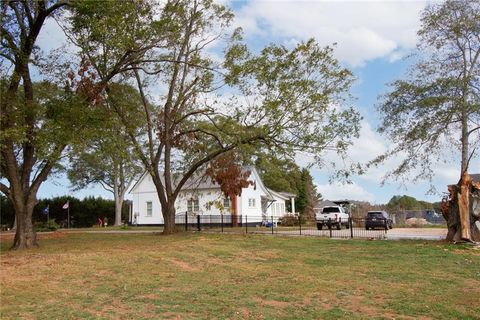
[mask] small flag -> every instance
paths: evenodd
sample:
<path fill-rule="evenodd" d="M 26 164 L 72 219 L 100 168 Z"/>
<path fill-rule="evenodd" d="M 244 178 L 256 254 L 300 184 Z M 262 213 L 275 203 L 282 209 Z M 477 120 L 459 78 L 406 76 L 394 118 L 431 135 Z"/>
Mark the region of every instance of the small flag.
<path fill-rule="evenodd" d="M 49 213 L 49 205 L 47 205 L 47 207 L 43 209 L 43 213 L 44 215 L 48 215 Z"/>
<path fill-rule="evenodd" d="M 69 201 L 68 201 L 63 205 L 62 209 L 68 209 L 69 207 Z"/>

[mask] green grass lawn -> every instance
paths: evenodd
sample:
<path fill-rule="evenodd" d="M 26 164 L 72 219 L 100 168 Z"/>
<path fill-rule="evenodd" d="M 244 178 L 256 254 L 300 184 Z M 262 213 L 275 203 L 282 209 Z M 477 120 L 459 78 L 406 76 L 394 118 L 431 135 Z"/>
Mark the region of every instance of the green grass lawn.
<path fill-rule="evenodd" d="M 144 234 L 75 234 L 57 233 L 42 236 L 40 249 L 21 252 L 6 251 L 12 240 L 3 240 L 1 244 L 1 319 L 256 319 L 480 319 L 480 249 L 437 242 L 413 241 L 376 241 L 323 239 L 312 237 L 274 237 L 266 235 L 251 235 L 179 234 L 172 236 Z"/>

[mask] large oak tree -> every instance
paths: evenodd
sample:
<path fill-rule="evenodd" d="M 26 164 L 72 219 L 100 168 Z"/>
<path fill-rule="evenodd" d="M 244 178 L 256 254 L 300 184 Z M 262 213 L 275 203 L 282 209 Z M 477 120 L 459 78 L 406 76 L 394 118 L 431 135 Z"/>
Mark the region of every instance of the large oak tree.
<path fill-rule="evenodd" d="M 321 152 L 326 149 L 345 150 L 351 140 L 358 132 L 359 116 L 355 111 L 342 105 L 353 79 L 349 71 L 341 67 L 333 57 L 333 49 L 320 47 L 313 41 L 299 44 L 293 49 L 272 45 L 253 55 L 240 40 L 238 29 L 228 38 L 228 27 L 233 16 L 228 9 L 211 1 L 168 1 L 164 4 L 150 7 L 156 14 L 144 19 L 129 20 L 128 15 L 141 9 L 127 9 L 117 3 L 113 8 L 107 2 L 98 13 L 89 5 L 75 12 L 70 36 L 92 63 L 100 79 L 107 78 L 122 57 L 122 48 L 131 47 L 139 61 L 123 69 L 124 81 L 136 84 L 141 98 L 138 104 L 143 105 L 146 134 L 139 138 L 131 124 L 130 115 L 119 109 L 115 110 L 126 128 L 138 155 L 156 187 L 165 223 L 164 234 L 175 232 L 175 202 L 182 187 L 193 174 L 219 156 L 246 145 L 257 147 L 265 146 L 280 153 L 294 153 L 301 150 L 312 155 L 312 161 L 321 161 Z M 218 58 L 220 50 L 211 51 L 219 45 L 223 46 L 224 58 Z M 106 95 L 114 108 L 117 104 L 109 97 L 107 85 Z M 140 43 L 145 50 L 134 49 Z M 133 38 L 131 33 L 138 33 L 140 38 Z M 144 6 L 140 1 L 132 4 Z"/>
<path fill-rule="evenodd" d="M 392 90 L 383 97 L 378 108 L 384 119 L 379 131 L 390 137 L 395 143 L 394 149 L 375 160 L 376 164 L 396 155 L 406 155 L 396 169 L 388 174 L 395 177 L 404 176 L 414 171 L 418 172 L 416 178 L 432 178 L 434 165 L 452 150 L 460 153 L 459 175 L 460 185 L 465 183 L 468 179 L 467 171 L 470 163 L 478 159 L 480 143 L 480 23 L 480 3 L 476 1 L 447 1 L 441 4 L 430 4 L 423 12 L 421 18 L 422 25 L 418 33 L 419 39 L 417 61 L 406 80 L 398 80 L 391 85 Z M 460 213 L 458 203 L 458 190 L 450 192 L 455 199 L 451 198 L 453 211 L 444 212 L 449 228 L 448 239 L 480 240 L 480 224 L 474 224 L 479 218 L 467 212 Z M 467 229 L 472 231 L 473 237 L 467 233 Z M 470 209 L 467 201 L 465 210 Z"/>
<path fill-rule="evenodd" d="M 76 145 L 70 153 L 69 158 L 68 178 L 76 190 L 82 189 L 93 184 L 98 184 L 113 194 L 115 205 L 115 218 L 114 225 L 119 226 L 122 222 L 122 209 L 125 196 L 129 186 L 143 173 L 141 164 L 136 156 L 129 138 L 124 129 L 123 125 L 118 121 L 118 117 L 111 117 L 112 111 L 107 101 L 98 106 L 97 114 L 101 120 L 101 125 L 90 133 L 89 137 Z M 121 106 L 131 114 L 141 116 L 135 107 L 138 103 L 138 93 L 130 86 L 111 84 L 110 94 L 118 104 L 117 108 Z M 140 117 L 132 116 L 130 121 L 134 122 Z M 143 131 L 139 127 L 138 135 Z"/>
<path fill-rule="evenodd" d="M 122 23 L 132 11 L 116 6 L 109 9 L 108 2 L 98 13 L 88 6 L 74 15 L 71 37 L 90 61 L 102 80 L 116 67 L 126 48 L 131 47 L 127 52 L 135 52 L 139 61 L 128 65 L 124 70 L 124 81 L 136 84 L 141 98 L 138 102 L 144 113 L 143 117 L 146 134 L 140 137 L 136 134 L 138 128 L 132 125 L 129 113 L 121 109 L 106 89 L 106 95 L 127 130 L 138 155 L 156 187 L 165 223 L 164 234 L 172 233 L 175 229 L 175 202 L 182 187 L 193 174 L 221 155 L 247 145 L 258 147 L 264 146 L 281 153 L 294 153 L 300 150 L 312 154 L 312 160 L 321 160 L 321 152 L 326 149 L 345 150 L 351 138 L 357 135 L 359 118 L 356 112 L 342 105 L 352 80 L 351 73 L 339 65 L 332 55 L 332 49 L 319 47 L 314 41 L 299 44 L 291 50 L 281 46 L 271 45 L 257 55 L 250 53 L 245 45 L 241 43 L 238 30 L 228 40 L 223 33 L 233 16 L 229 10 L 210 1 L 168 1 L 165 5 L 150 8 L 158 15 L 152 15 L 139 27 L 127 25 Z M 224 44 L 224 57 L 218 61 L 209 49 L 215 42 Z M 143 40 L 132 38 L 132 34 L 124 30 L 130 29 L 136 32 L 142 31 Z M 116 15 L 115 23 L 109 24 L 113 19 L 111 15 Z M 156 95 L 156 101 L 147 97 Z M 135 49 L 141 45 L 145 50 Z"/>
<path fill-rule="evenodd" d="M 46 19 L 66 5 L 63 1 L 1 1 L 1 44 L 0 55 L 2 59 L 2 71 L 0 113 L 1 119 L 0 161 L 1 177 L 7 180 L 8 184 L 0 182 L 0 189 L 11 201 L 15 210 L 17 227 L 13 245 L 14 249 L 37 246 L 36 236 L 32 223 L 32 211 L 37 202 L 36 195 L 41 184 L 48 176 L 56 164 L 67 144 L 63 139 L 57 139 L 58 129 L 64 127 L 65 122 L 59 118 L 65 114 L 66 105 L 75 103 L 71 94 L 45 84 L 35 85 L 32 79 L 32 70 L 38 49 L 35 45 Z"/>

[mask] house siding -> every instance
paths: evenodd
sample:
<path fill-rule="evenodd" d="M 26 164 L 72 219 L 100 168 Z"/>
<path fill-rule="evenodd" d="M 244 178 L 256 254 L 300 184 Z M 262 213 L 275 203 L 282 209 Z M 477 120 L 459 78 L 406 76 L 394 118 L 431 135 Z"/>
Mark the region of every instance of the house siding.
<path fill-rule="evenodd" d="M 146 173 L 141 179 L 133 188 L 130 193 L 133 195 L 132 214 L 132 223 L 143 225 L 159 225 L 164 223 L 159 199 L 151 177 Z M 285 214 L 285 209 L 272 211 L 272 204 L 268 207 L 265 213 L 262 213 L 262 196 L 272 198 L 272 194 L 268 193 L 255 170 L 252 170 L 249 180 L 254 181 L 254 186 L 250 185 L 242 190 L 241 196 L 237 197 L 237 211 L 239 215 L 243 217 L 248 216 L 248 222 L 260 222 L 268 216 L 268 220 L 273 215 L 276 220 Z M 231 209 L 221 210 L 218 206 L 214 205 L 208 206 L 209 203 L 219 202 L 223 204 L 224 195 L 219 188 L 215 189 L 210 189 L 188 190 L 181 190 L 175 204 L 176 214 L 183 214 L 187 212 L 187 201 L 193 198 L 199 200 L 199 211 L 195 214 L 206 215 L 231 215 Z M 273 194 L 274 203 L 283 203 L 283 208 L 285 208 L 285 198 L 281 198 Z M 147 202 L 152 202 L 152 217 L 147 216 Z M 255 203 L 255 207 L 249 207 L 249 199 L 254 199 Z"/>

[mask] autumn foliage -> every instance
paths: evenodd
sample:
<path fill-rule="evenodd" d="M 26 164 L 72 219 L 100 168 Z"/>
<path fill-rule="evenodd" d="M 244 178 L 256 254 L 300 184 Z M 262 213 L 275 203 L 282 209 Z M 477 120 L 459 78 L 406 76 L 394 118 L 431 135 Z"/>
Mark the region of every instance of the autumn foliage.
<path fill-rule="evenodd" d="M 238 160 L 238 156 L 235 153 L 231 152 L 223 155 L 212 161 L 206 171 L 206 175 L 210 177 L 214 183 L 216 183 L 220 185 L 221 190 L 225 196 L 230 198 L 232 200 L 235 196 L 241 196 L 242 188 L 246 188 L 250 185 L 255 186 L 255 182 L 248 180 L 248 178 L 252 172 L 248 170 L 243 170 Z"/>

